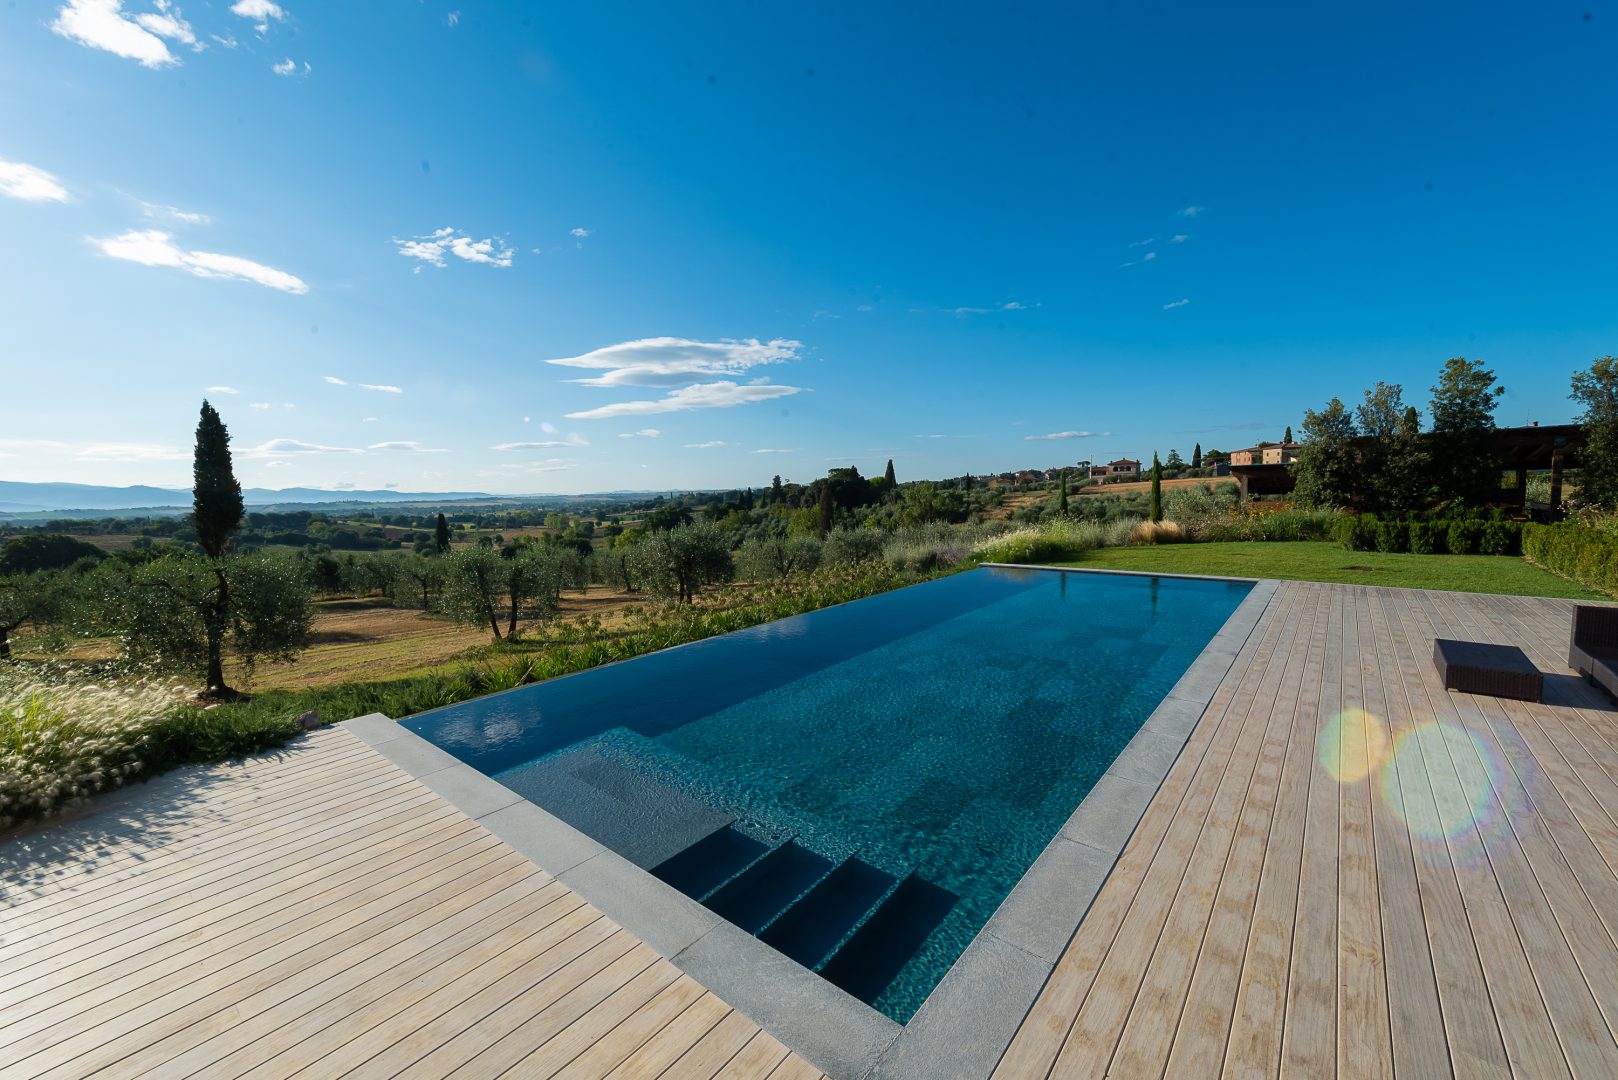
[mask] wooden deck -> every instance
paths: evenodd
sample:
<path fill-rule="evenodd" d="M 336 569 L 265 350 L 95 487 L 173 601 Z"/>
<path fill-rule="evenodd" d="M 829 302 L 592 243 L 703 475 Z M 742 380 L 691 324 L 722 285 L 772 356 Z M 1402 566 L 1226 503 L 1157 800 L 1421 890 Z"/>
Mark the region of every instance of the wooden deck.
<path fill-rule="evenodd" d="M 1618 714 L 1564 666 L 1572 604 L 1560 601 L 1285 582 L 1230 671 L 1005 1055 L 996 1075 L 1004 1077 L 1567 1077 L 1618 1077 Z M 1436 636 L 1518 644 L 1548 676 L 1544 705 L 1445 693 L 1430 661 Z"/>
<path fill-rule="evenodd" d="M 286 751 L 242 764 L 193 770 L 123 792 L 94 815 L 0 844 L 0 1077 L 442 1077 L 711 1077 L 797 1080 L 822 1074 L 510 848 L 344 730 L 317 732 Z"/>
<path fill-rule="evenodd" d="M 1284 582 L 1236 660 L 1000 1063 L 996 1076 L 1618 1077 L 1618 712 L 1565 669 L 1569 602 Z M 328 730 L 263 759 L 176 774 L 122 793 L 91 815 L 0 844 L 0 1076 L 230 1076 L 803 1077 L 818 1071 L 510 848 L 345 731 Z M 1548 676 L 1545 705 L 1444 693 L 1430 663 L 1436 636 L 1520 644 Z"/>

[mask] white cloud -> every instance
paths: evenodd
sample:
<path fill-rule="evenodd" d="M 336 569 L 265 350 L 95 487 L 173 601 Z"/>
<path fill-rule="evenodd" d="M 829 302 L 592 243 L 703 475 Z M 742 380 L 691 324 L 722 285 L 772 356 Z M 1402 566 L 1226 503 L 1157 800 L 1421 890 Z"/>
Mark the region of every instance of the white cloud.
<path fill-rule="evenodd" d="M 585 385 L 610 388 L 627 386 L 660 387 L 686 386 L 705 377 L 739 377 L 757 366 L 778 364 L 797 359 L 802 343 L 781 338 L 765 342 L 753 339 L 707 342 L 669 337 L 660 337 L 623 342 L 576 356 L 547 360 L 552 365 L 604 371 L 603 375 L 570 381 Z"/>
<path fill-rule="evenodd" d="M 1169 242 L 1175 244 L 1180 244 L 1185 242 L 1190 238 L 1188 234 L 1176 234 L 1170 238 Z"/>
<path fill-rule="evenodd" d="M 359 448 L 327 446 L 288 438 L 276 438 L 254 447 L 246 448 L 238 452 L 244 457 L 257 458 L 291 455 L 339 454 L 361 454 L 366 452 Z"/>
<path fill-rule="evenodd" d="M 1154 251 L 1148 251 L 1143 254 L 1140 259 L 1127 262 L 1120 266 L 1127 267 L 1154 261 L 1158 258 L 1158 253 Z"/>
<path fill-rule="evenodd" d="M 449 12 L 446 16 L 446 24 L 451 28 L 457 26 L 462 13 L 458 10 Z"/>
<path fill-rule="evenodd" d="M 756 455 L 773 454 L 785 454 L 797 452 L 796 449 L 786 448 L 760 448 L 749 452 Z"/>
<path fill-rule="evenodd" d="M 208 225 L 211 219 L 206 214 L 185 211 L 175 207 L 145 202 L 141 202 L 142 213 L 147 217 L 176 224 L 193 225 Z"/>
<path fill-rule="evenodd" d="M 555 425 L 547 421 L 542 421 L 540 425 L 541 430 L 548 434 L 555 434 L 558 430 Z M 530 417 L 524 417 L 524 423 L 529 422 Z"/>
<path fill-rule="evenodd" d="M 394 239 L 400 254 L 439 267 L 446 266 L 446 254 L 452 255 L 465 261 L 504 268 L 512 266 L 514 251 L 504 241 L 494 238 L 475 240 L 451 227 L 444 227 L 426 235 L 404 240 Z"/>
<path fill-rule="evenodd" d="M 800 387 L 766 384 L 740 385 L 730 380 L 708 383 L 700 383 L 671 391 L 661 399 L 623 402 L 566 414 L 569 419 L 602 419 L 620 416 L 643 415 L 711 408 L 728 408 L 801 393 Z"/>
<path fill-rule="evenodd" d="M 267 402 L 256 402 L 250 404 L 250 408 L 258 410 L 266 410 L 271 408 L 271 404 Z"/>
<path fill-rule="evenodd" d="M 271 19 L 279 21 L 285 19 L 285 10 L 272 0 L 239 0 L 230 7 L 231 12 L 255 23 L 254 30 L 261 35 L 267 33 L 268 23 Z"/>
<path fill-rule="evenodd" d="M 710 441 L 688 444 L 684 444 L 685 448 L 699 449 L 703 449 L 723 447 L 729 445 L 725 440 L 711 440 Z"/>
<path fill-rule="evenodd" d="M 190 24 L 181 15 L 180 9 L 174 6 L 167 0 L 155 0 L 155 11 L 136 15 L 135 22 L 151 33 L 192 47 L 193 51 L 202 51 L 204 46 L 198 42 Z"/>
<path fill-rule="evenodd" d="M 362 418 L 361 423 L 369 423 L 378 422 L 379 418 L 375 416 L 367 416 Z"/>
<path fill-rule="evenodd" d="M 282 61 L 272 65 L 272 71 L 279 76 L 289 76 L 297 70 L 297 64 L 289 57 Z"/>
<path fill-rule="evenodd" d="M 69 198 L 68 192 L 54 175 L 36 167 L 25 163 L 0 160 L 0 192 L 10 197 L 26 201 L 41 202 L 47 201 L 66 202 Z"/>
<path fill-rule="evenodd" d="M 1163 310 L 1170 310 L 1182 307 L 1188 305 L 1191 301 L 1187 298 L 1182 298 L 1162 305 Z"/>
<path fill-rule="evenodd" d="M 1148 246 L 1155 243 L 1155 238 L 1148 238 L 1138 241 L 1132 242 L 1127 246 L 1131 249 L 1141 247 Z"/>
<path fill-rule="evenodd" d="M 587 439 L 576 433 L 568 435 L 564 440 L 523 441 L 498 444 L 490 449 L 505 452 L 515 452 L 542 448 L 581 447 L 590 445 Z"/>
<path fill-rule="evenodd" d="M 1205 207 L 1195 205 L 1191 205 L 1183 208 L 1177 212 L 1176 216 L 1189 219 L 1198 217 L 1205 212 Z"/>
<path fill-rule="evenodd" d="M 581 239 L 589 236 L 592 232 L 588 228 L 580 227 L 576 227 L 570 230 L 570 236 Z"/>
<path fill-rule="evenodd" d="M 51 25 L 51 29 L 57 34 L 91 48 L 99 49 L 137 62 L 153 70 L 178 63 L 162 37 L 123 15 L 121 0 L 67 0 Z"/>
<path fill-rule="evenodd" d="M 211 386 L 206 388 L 206 392 L 233 395 L 240 394 L 239 390 L 233 387 L 220 385 L 221 386 Z"/>
<path fill-rule="evenodd" d="M 394 394 L 403 394 L 402 388 L 394 385 L 380 384 L 365 384 L 361 383 L 356 385 L 361 389 L 370 391 Z"/>
<path fill-rule="evenodd" d="M 393 440 L 369 445 L 366 450 L 376 452 L 402 452 L 425 453 L 439 453 L 448 452 L 447 448 L 432 448 L 424 447 L 420 442 L 412 440 Z"/>
<path fill-rule="evenodd" d="M 338 377 L 330 375 L 323 375 L 322 380 L 328 384 L 341 386 L 348 385 L 346 381 Z"/>
<path fill-rule="evenodd" d="M 187 459 L 189 455 L 183 448 L 159 444 L 133 443 L 94 443 L 80 449 L 76 456 L 82 460 L 116 462 L 136 460 L 143 461 L 178 461 Z"/>
<path fill-rule="evenodd" d="M 200 277 L 242 280 L 290 293 L 304 294 L 309 291 L 306 283 L 292 274 L 240 257 L 208 252 L 183 250 L 173 243 L 169 234 L 160 230 L 130 230 L 118 236 L 91 240 L 108 256 L 144 265 L 178 268 Z"/>
<path fill-rule="evenodd" d="M 579 463 L 566 459 L 552 458 L 532 462 L 518 463 L 504 463 L 498 467 L 503 470 L 521 472 L 537 472 L 541 473 L 563 471 L 576 468 Z M 503 475 L 500 473 L 485 473 L 481 475 L 496 476 Z"/>
<path fill-rule="evenodd" d="M 1024 441 L 1055 441 L 1111 435 L 1111 432 L 1069 431 L 1063 431 L 1046 434 L 1024 436 Z"/>
<path fill-rule="evenodd" d="M 223 47 L 227 49 L 233 49 L 237 47 L 238 43 L 236 39 L 228 33 L 224 35 L 211 33 L 210 38 Z"/>
<path fill-rule="evenodd" d="M 651 428 L 647 428 L 632 432 L 626 432 L 619 435 L 620 438 L 634 438 L 638 437 L 649 438 L 656 438 L 660 437 L 662 433 L 659 429 Z"/>

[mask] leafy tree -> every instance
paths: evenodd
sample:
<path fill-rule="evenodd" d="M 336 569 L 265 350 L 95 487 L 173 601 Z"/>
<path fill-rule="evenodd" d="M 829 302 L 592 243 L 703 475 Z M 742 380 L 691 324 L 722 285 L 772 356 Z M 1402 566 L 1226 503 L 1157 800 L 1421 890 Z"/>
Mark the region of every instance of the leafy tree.
<path fill-rule="evenodd" d="M 193 513 L 190 520 L 214 578 L 207 595 L 196 595 L 206 640 L 206 691 L 209 696 L 232 698 L 236 693 L 225 685 L 222 667 L 223 640 L 231 628 L 232 608 L 230 581 L 224 562 L 234 534 L 240 527 L 245 512 L 241 488 L 233 473 L 227 431 L 217 412 L 204 399 L 196 432 L 193 474 Z"/>
<path fill-rule="evenodd" d="M 1579 419 L 1583 429 L 1585 444 L 1579 455 L 1582 478 L 1580 484 L 1581 495 L 1606 509 L 1618 509 L 1618 358 L 1610 355 L 1596 359 L 1588 371 L 1576 372 L 1572 377 L 1571 398 L 1585 407 Z"/>
<path fill-rule="evenodd" d="M 1358 428 L 1363 439 L 1358 454 L 1360 476 L 1355 504 L 1364 511 L 1378 513 L 1406 513 L 1420 508 L 1426 501 L 1428 458 L 1421 438 L 1419 413 L 1402 400 L 1402 385 L 1380 382 L 1365 392 L 1363 403 L 1357 408 Z"/>
<path fill-rule="evenodd" d="M 444 565 L 441 561 L 418 554 L 405 554 L 393 559 L 390 590 L 395 602 L 425 610 L 433 610 L 442 585 Z"/>
<path fill-rule="evenodd" d="M 893 461 L 891 458 L 887 460 L 884 476 L 887 491 L 891 493 L 896 490 L 897 484 Z"/>
<path fill-rule="evenodd" d="M 1289 424 L 1285 429 L 1283 440 L 1284 443 L 1291 443 L 1295 442 L 1292 428 Z"/>
<path fill-rule="evenodd" d="M 0 550 L 0 575 L 22 574 L 41 570 L 64 569 L 83 559 L 98 561 L 106 554 L 100 547 L 69 535 L 45 533 L 29 533 L 8 539 Z"/>
<path fill-rule="evenodd" d="M 1203 453 L 1199 441 L 1194 446 L 1193 455 L 1191 465 L 1192 469 L 1201 469 L 1203 466 Z"/>
<path fill-rule="evenodd" d="M 652 533 L 634 548 L 645 587 L 658 596 L 673 596 L 688 604 L 703 585 L 728 580 L 733 568 L 729 549 L 722 532 L 713 526 L 704 524 Z"/>
<path fill-rule="evenodd" d="M 1179 453 L 1177 449 L 1171 448 L 1168 456 L 1164 463 L 1164 467 L 1171 470 L 1180 470 L 1185 469 L 1186 465 L 1184 460 Z"/>
<path fill-rule="evenodd" d="M 451 549 L 450 530 L 445 513 L 439 512 L 436 517 L 434 543 L 437 553 L 446 555 Z"/>
<path fill-rule="evenodd" d="M 1059 480 L 1058 503 L 1058 515 L 1065 518 L 1068 514 L 1068 492 L 1067 469 L 1060 470 Z"/>
<path fill-rule="evenodd" d="M 1359 489 L 1358 463 L 1352 442 L 1358 434 L 1352 415 L 1339 398 L 1333 397 L 1322 411 L 1306 411 L 1303 424 L 1304 437 L 1293 467 L 1296 483 L 1296 496 L 1300 502 L 1317 507 L 1339 507 L 1352 504 Z"/>
<path fill-rule="evenodd" d="M 1152 523 L 1163 521 L 1161 482 L 1162 466 L 1155 450 L 1153 460 L 1150 477 L 1150 490 L 1148 518 Z"/>
<path fill-rule="evenodd" d="M 39 625 L 56 622 L 62 613 L 65 591 L 64 579 L 58 571 L 36 571 L 29 573 L 9 574 L 0 578 L 0 661 L 11 658 L 10 634 L 27 624 Z"/>
<path fill-rule="evenodd" d="M 1480 505 L 1498 497 L 1502 467 L 1493 450 L 1492 434 L 1495 429 L 1494 410 L 1505 389 L 1497 384 L 1495 375 L 1478 360 L 1455 357 L 1447 360 L 1432 391 L 1431 413 L 1432 425 L 1433 472 L 1439 497 L 1465 505 Z"/>
<path fill-rule="evenodd" d="M 507 557 L 506 587 L 509 616 L 507 635 L 515 636 L 520 618 L 544 618 L 555 614 L 560 608 L 561 591 L 564 585 L 576 577 L 576 572 L 571 563 L 578 562 L 578 554 L 569 547 L 543 544 L 522 544 L 515 546 Z"/>
<path fill-rule="evenodd" d="M 753 580 L 786 579 L 797 573 L 812 571 L 820 564 L 823 554 L 823 544 L 817 537 L 798 535 L 785 537 L 755 537 L 745 542 L 736 555 L 737 571 L 746 578 Z"/>
<path fill-rule="evenodd" d="M 444 585 L 440 602 L 443 611 L 458 622 L 468 626 L 488 625 L 496 641 L 502 639 L 499 618 L 507 592 L 509 565 L 492 546 L 479 543 L 454 551 L 445 557 Z"/>

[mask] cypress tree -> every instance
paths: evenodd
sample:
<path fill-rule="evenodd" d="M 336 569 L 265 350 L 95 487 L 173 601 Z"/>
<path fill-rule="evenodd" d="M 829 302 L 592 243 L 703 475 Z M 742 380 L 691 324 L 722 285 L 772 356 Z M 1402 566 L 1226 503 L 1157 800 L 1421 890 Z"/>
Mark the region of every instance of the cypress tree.
<path fill-rule="evenodd" d="M 893 490 L 896 486 L 896 477 L 892 458 L 888 459 L 884 476 L 886 484 L 889 490 Z"/>
<path fill-rule="evenodd" d="M 831 486 L 829 481 L 822 484 L 818 505 L 818 515 L 817 526 L 819 534 L 823 537 L 830 532 L 832 520 L 832 499 Z"/>
<path fill-rule="evenodd" d="M 1161 479 L 1162 467 L 1156 451 L 1154 451 L 1150 480 L 1149 520 L 1154 523 L 1163 521 L 1161 486 Z"/>
<path fill-rule="evenodd" d="M 435 546 L 438 554 L 447 554 L 450 549 L 450 531 L 445 513 L 441 512 L 437 514 L 435 529 Z"/>
<path fill-rule="evenodd" d="M 237 695 L 225 684 L 222 669 L 222 648 L 229 621 L 231 600 L 225 562 L 232 535 L 240 526 L 244 513 L 242 492 L 231 465 L 228 433 L 217 412 L 204 400 L 196 433 L 193 476 L 193 523 L 200 545 L 210 561 L 214 583 L 199 603 L 206 643 L 206 692 L 209 697 L 229 698 Z"/>
<path fill-rule="evenodd" d="M 1283 440 L 1284 443 L 1291 443 L 1294 441 L 1293 434 L 1293 430 L 1289 424 L 1285 429 Z"/>
<path fill-rule="evenodd" d="M 1202 468 L 1202 449 L 1198 441 L 1194 446 L 1192 462 L 1192 469 L 1198 469 Z"/>
<path fill-rule="evenodd" d="M 1059 516 L 1066 518 L 1068 511 L 1068 494 L 1067 471 L 1065 468 L 1060 471 L 1059 480 L 1058 511 Z"/>

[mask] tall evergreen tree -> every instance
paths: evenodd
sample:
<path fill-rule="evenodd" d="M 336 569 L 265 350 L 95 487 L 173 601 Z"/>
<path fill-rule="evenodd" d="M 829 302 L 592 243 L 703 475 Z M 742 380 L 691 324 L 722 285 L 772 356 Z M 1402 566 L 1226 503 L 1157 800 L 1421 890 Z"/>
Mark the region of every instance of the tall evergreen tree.
<path fill-rule="evenodd" d="M 888 490 L 891 491 L 896 488 L 896 476 L 893 461 L 890 457 L 887 461 L 884 477 Z"/>
<path fill-rule="evenodd" d="M 224 561 L 233 535 L 239 528 L 245 512 L 240 484 L 233 475 L 228 432 L 217 412 L 204 399 L 196 432 L 193 474 L 193 524 L 201 547 L 209 560 L 212 580 L 198 607 L 205 639 L 206 661 L 205 681 L 207 695 L 221 698 L 235 695 L 225 683 L 222 668 L 222 652 L 231 612 L 230 584 Z"/>
<path fill-rule="evenodd" d="M 770 493 L 769 501 L 772 506 L 778 504 L 784 497 L 784 488 L 782 479 L 778 474 L 773 477 Z"/>
<path fill-rule="evenodd" d="M 1455 357 L 1447 360 L 1432 391 L 1431 415 L 1432 427 L 1433 474 L 1439 497 L 1465 505 L 1481 505 L 1499 497 L 1502 464 L 1493 450 L 1494 410 L 1505 389 L 1497 384 L 1495 375 L 1478 360 Z"/>
<path fill-rule="evenodd" d="M 824 482 L 821 487 L 817 509 L 817 530 L 820 536 L 825 537 L 831 530 L 833 510 L 833 502 L 830 482 Z"/>
<path fill-rule="evenodd" d="M 435 546 L 438 554 L 447 554 L 450 550 L 450 530 L 445 514 L 441 512 L 437 514 L 435 529 Z"/>
<path fill-rule="evenodd" d="M 1585 406 L 1580 419 L 1586 443 L 1578 454 L 1581 473 L 1580 494 L 1605 509 L 1618 509 L 1618 358 L 1610 355 L 1596 359 L 1588 370 L 1573 374 L 1571 398 Z"/>
<path fill-rule="evenodd" d="M 1202 449 L 1198 441 L 1194 446 L 1193 455 L 1191 465 L 1192 469 L 1201 469 L 1203 466 L 1203 460 Z"/>
<path fill-rule="evenodd" d="M 1069 513 L 1067 471 L 1064 467 L 1060 472 L 1059 478 L 1058 515 L 1065 518 Z"/>
<path fill-rule="evenodd" d="M 1154 449 L 1153 461 L 1150 478 L 1149 520 L 1154 523 L 1163 521 L 1162 497 L 1161 488 L 1162 467 L 1157 453 Z"/>
<path fill-rule="evenodd" d="M 1283 440 L 1284 443 L 1294 443 L 1293 430 L 1289 424 L 1285 429 Z"/>

